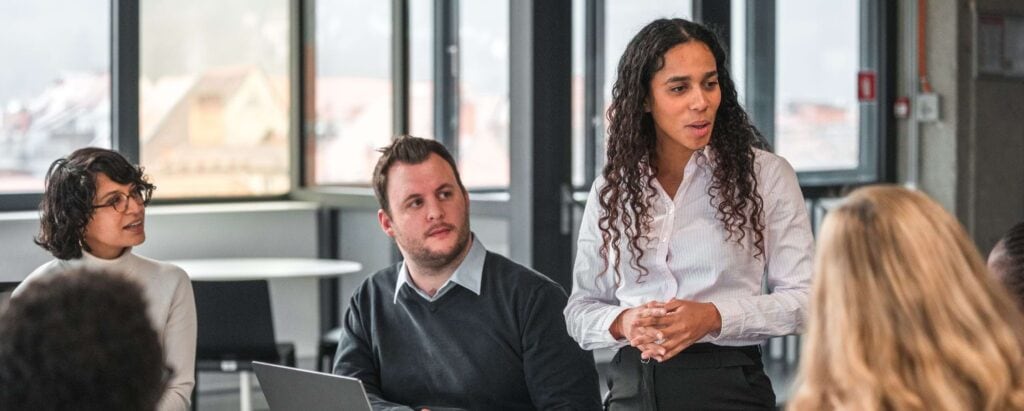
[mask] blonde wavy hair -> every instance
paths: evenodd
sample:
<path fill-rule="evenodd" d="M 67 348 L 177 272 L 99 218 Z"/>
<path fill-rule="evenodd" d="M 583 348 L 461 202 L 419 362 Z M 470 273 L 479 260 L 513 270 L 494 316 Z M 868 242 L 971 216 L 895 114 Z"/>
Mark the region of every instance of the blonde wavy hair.
<path fill-rule="evenodd" d="M 811 303 L 810 325 L 803 351 L 797 385 L 789 410 L 949 410 L 1024 410 L 1024 353 L 1021 315 L 1007 293 L 988 274 L 985 264 L 958 221 L 924 194 L 895 186 L 873 186 L 855 190 L 836 208 L 831 210 L 820 232 Z"/>

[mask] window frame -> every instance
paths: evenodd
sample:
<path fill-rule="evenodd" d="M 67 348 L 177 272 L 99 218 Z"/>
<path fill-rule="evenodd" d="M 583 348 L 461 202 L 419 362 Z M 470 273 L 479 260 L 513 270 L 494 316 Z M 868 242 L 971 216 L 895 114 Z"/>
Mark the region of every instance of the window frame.
<path fill-rule="evenodd" d="M 896 122 L 890 108 L 895 95 L 896 43 L 887 40 L 896 32 L 896 6 L 880 0 L 860 0 L 859 68 L 876 72 L 876 101 L 859 103 L 860 114 L 858 122 L 859 154 L 858 169 L 797 172 L 801 186 L 810 197 L 833 195 L 846 186 L 895 181 L 896 157 L 895 136 Z M 745 76 L 742 93 L 746 100 L 744 107 L 771 146 L 775 139 L 775 99 L 776 87 L 775 20 L 776 0 L 744 0 L 743 7 L 733 8 L 729 2 L 718 0 L 694 0 L 692 14 L 695 20 L 712 25 L 720 30 L 727 47 L 741 43 L 730 41 L 732 13 L 744 13 L 743 49 Z M 606 75 L 600 62 L 604 55 L 604 26 L 605 0 L 585 0 L 584 40 L 585 112 L 584 151 L 584 182 L 574 190 L 582 193 L 589 189 L 604 162 L 603 154 L 605 121 L 601 88 Z"/>
<path fill-rule="evenodd" d="M 140 61 L 140 20 L 141 6 L 139 0 L 110 0 L 110 71 L 110 93 L 111 147 L 119 152 L 134 164 L 140 161 L 139 119 L 140 99 L 139 89 Z M 174 204 L 195 204 L 241 202 L 278 201 L 291 199 L 290 191 L 282 194 L 271 195 L 199 197 L 185 197 L 169 199 L 154 199 L 151 204 L 157 205 Z M 9 211 L 23 211 L 37 209 L 42 199 L 42 192 L 35 193 L 20 193 L 0 194 L 0 212 Z M 296 158 L 292 147 L 288 148 L 293 152 L 290 156 L 293 175 Z M 291 8 L 300 0 L 288 0 Z M 294 83 L 295 73 L 290 73 Z M 294 20 L 290 21 L 294 27 Z"/>
<path fill-rule="evenodd" d="M 604 84 L 608 76 L 613 76 L 617 73 L 606 73 L 605 64 L 607 49 L 606 29 L 607 23 L 607 0 L 583 0 L 584 14 L 583 24 L 584 72 L 584 97 L 583 106 L 584 132 L 583 181 L 581 185 L 574 185 L 573 189 L 577 194 L 588 192 L 605 164 L 605 131 L 607 119 L 604 112 Z M 711 0 L 706 4 L 701 0 L 692 0 L 690 15 L 699 17 L 704 10 L 719 10 L 721 0 Z M 728 26 L 718 25 L 726 30 Z M 585 195 L 575 197 L 586 199 Z"/>
<path fill-rule="evenodd" d="M 111 0 L 109 4 L 110 16 L 110 43 L 109 47 L 110 83 L 111 147 L 119 151 L 131 161 L 136 162 L 139 157 L 138 138 L 134 142 L 125 140 L 130 140 L 124 130 L 131 130 L 133 120 L 135 125 L 134 129 L 138 131 L 138 63 L 133 66 L 126 63 L 132 60 L 130 55 L 118 59 L 119 52 L 122 48 L 128 53 L 133 53 L 137 62 L 138 56 L 138 42 L 139 6 L 137 1 L 127 0 Z M 21 211 L 37 209 L 42 199 L 42 191 L 26 193 L 22 192 L 0 194 L 0 211 Z M 122 105 L 136 108 L 134 116 L 116 116 L 117 108 Z M 136 80 L 133 84 L 126 84 L 122 79 L 134 71 Z"/>
<path fill-rule="evenodd" d="M 887 40 L 896 30 L 896 6 L 879 0 L 861 0 L 861 67 L 877 74 L 877 100 L 872 103 L 860 103 L 860 166 L 855 170 L 799 172 L 800 184 L 809 192 L 835 192 L 843 186 L 895 180 L 895 170 L 895 119 L 889 109 L 895 94 L 895 43 Z M 328 206 L 377 209 L 372 188 L 367 186 L 313 185 L 305 151 L 315 114 L 312 110 L 315 91 L 310 78 L 315 40 L 315 0 L 287 0 L 289 9 L 289 56 L 291 100 L 289 110 L 289 150 L 291 187 L 287 193 L 278 195 L 233 197 L 190 197 L 154 200 L 154 204 L 209 203 L 287 200 L 317 201 Z M 111 66 L 111 146 L 136 163 L 140 159 L 139 124 L 139 63 L 140 5 L 137 0 L 110 0 L 111 22 L 110 56 Z M 571 187 L 578 192 L 588 190 L 603 166 L 604 124 L 602 85 L 606 74 L 603 69 L 605 0 L 584 0 L 584 185 Z M 769 141 L 774 141 L 774 18 L 775 0 L 746 0 L 746 86 L 747 110 Z M 435 37 L 433 44 L 435 84 L 452 86 L 434 93 L 434 127 L 438 139 L 457 151 L 457 123 L 438 121 L 447 112 L 457 116 L 457 72 L 443 69 L 458 64 L 456 53 L 448 53 L 449 46 L 458 43 L 458 0 L 434 0 Z M 407 134 L 409 129 L 409 0 L 392 0 L 392 127 L 394 135 Z M 509 189 L 473 189 L 470 194 L 474 213 L 498 217 L 509 215 Z M 36 209 L 41 199 L 41 193 L 0 193 L 0 211 L 19 211 Z M 692 13 L 698 19 L 706 18 L 704 10 L 714 7 L 712 0 L 694 0 Z M 720 29 L 729 30 L 728 22 L 713 21 Z M 520 143 L 510 137 L 510 152 Z M 510 42 L 522 41 L 512 34 Z M 513 169 L 509 179 L 518 179 Z"/>
<path fill-rule="evenodd" d="M 314 124 L 315 112 L 311 110 L 315 88 L 312 56 L 293 55 L 293 73 L 304 73 L 291 78 L 297 98 L 292 102 L 292 144 L 293 184 L 289 199 L 318 202 L 326 206 L 367 210 L 379 209 L 371 186 L 353 184 L 315 185 L 303 152 L 308 140 L 315 137 L 309 124 Z M 459 112 L 458 89 L 460 80 L 458 76 L 458 54 L 449 51 L 458 46 L 458 0 L 433 0 L 434 38 L 432 42 L 434 94 L 433 128 L 436 140 L 441 141 L 458 160 L 458 121 L 451 121 Z M 409 71 L 410 17 L 409 0 L 392 0 L 392 32 L 391 79 L 394 96 L 392 125 L 393 137 L 409 133 L 411 80 Z M 315 50 L 315 0 L 290 0 L 293 13 L 299 17 L 293 18 L 292 50 Z M 469 191 L 473 214 L 495 217 L 507 217 L 509 210 L 509 188 L 478 188 Z"/>
<path fill-rule="evenodd" d="M 842 170 L 798 171 L 797 176 L 806 193 L 832 195 L 840 191 L 841 187 L 874 183 L 895 181 L 895 134 L 895 119 L 890 109 L 895 93 L 895 43 L 886 41 L 895 30 L 895 6 L 880 0 L 860 0 L 859 27 L 859 71 L 873 71 L 876 75 L 876 99 L 871 102 L 858 102 L 858 168 Z M 745 36 L 747 47 L 745 54 L 747 109 L 756 125 L 771 145 L 775 143 L 776 43 L 776 0 L 747 0 L 745 8 Z"/>
<path fill-rule="evenodd" d="M 315 140 L 315 131 L 312 126 L 317 118 L 314 108 L 316 90 L 315 83 L 316 17 L 315 0 L 290 0 L 292 19 L 291 41 L 292 89 L 297 97 L 292 101 L 291 124 L 292 187 L 289 195 L 290 199 L 317 202 L 327 207 L 367 210 L 375 210 L 379 208 L 371 185 L 352 184 L 315 184 L 311 162 L 306 156 L 309 141 Z M 392 106 L 392 135 L 407 134 L 409 129 L 409 113 L 410 79 L 408 65 L 409 57 L 409 0 L 391 0 L 392 28 L 391 56 L 390 67 L 393 97 Z M 437 49 L 436 36 L 433 49 Z"/>

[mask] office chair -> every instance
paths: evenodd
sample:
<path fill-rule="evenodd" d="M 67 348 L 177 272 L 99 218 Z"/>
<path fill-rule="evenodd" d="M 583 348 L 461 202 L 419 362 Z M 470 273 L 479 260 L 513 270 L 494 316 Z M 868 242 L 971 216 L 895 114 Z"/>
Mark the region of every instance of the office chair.
<path fill-rule="evenodd" d="M 241 404 L 243 410 L 251 410 L 251 390 L 252 360 L 295 367 L 296 361 L 294 343 L 277 343 L 275 338 L 268 285 L 265 280 L 215 282 L 211 281 L 193 281 L 193 287 L 197 311 L 198 329 L 196 364 L 197 383 L 193 393 L 193 409 L 195 409 L 198 389 L 198 372 L 203 371 L 239 373 Z"/>
<path fill-rule="evenodd" d="M 317 365 L 317 370 L 323 372 L 333 372 L 334 358 L 337 351 L 342 331 L 340 327 L 329 330 L 323 334 L 320 340 L 318 348 Z"/>

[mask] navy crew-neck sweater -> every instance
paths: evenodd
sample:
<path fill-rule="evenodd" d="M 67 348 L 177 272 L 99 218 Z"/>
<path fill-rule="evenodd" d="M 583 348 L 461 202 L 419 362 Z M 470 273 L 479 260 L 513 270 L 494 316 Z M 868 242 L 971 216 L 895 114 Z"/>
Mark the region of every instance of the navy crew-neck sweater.
<path fill-rule="evenodd" d="M 546 277 L 494 253 L 486 252 L 480 295 L 458 285 L 434 302 L 428 302 L 405 284 L 394 302 L 398 265 L 379 271 L 365 281 L 354 293 L 343 326 L 334 373 L 361 379 L 375 410 L 391 409 L 452 407 L 473 410 L 600 409 L 599 387 L 592 355 L 582 349 L 568 336 L 562 312 L 568 298 L 561 287 Z"/>

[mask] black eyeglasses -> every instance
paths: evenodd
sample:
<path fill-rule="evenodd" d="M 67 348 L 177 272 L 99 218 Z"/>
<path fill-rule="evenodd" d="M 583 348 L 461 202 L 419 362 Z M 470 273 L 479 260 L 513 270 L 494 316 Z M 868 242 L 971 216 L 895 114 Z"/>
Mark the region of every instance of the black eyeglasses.
<path fill-rule="evenodd" d="M 151 188 L 135 186 L 132 190 L 129 195 L 122 192 L 114 192 L 106 202 L 102 204 L 92 206 L 93 209 L 109 207 L 120 213 L 126 213 L 128 209 L 129 200 L 134 200 L 143 206 L 147 206 L 151 200 L 153 189 Z"/>

